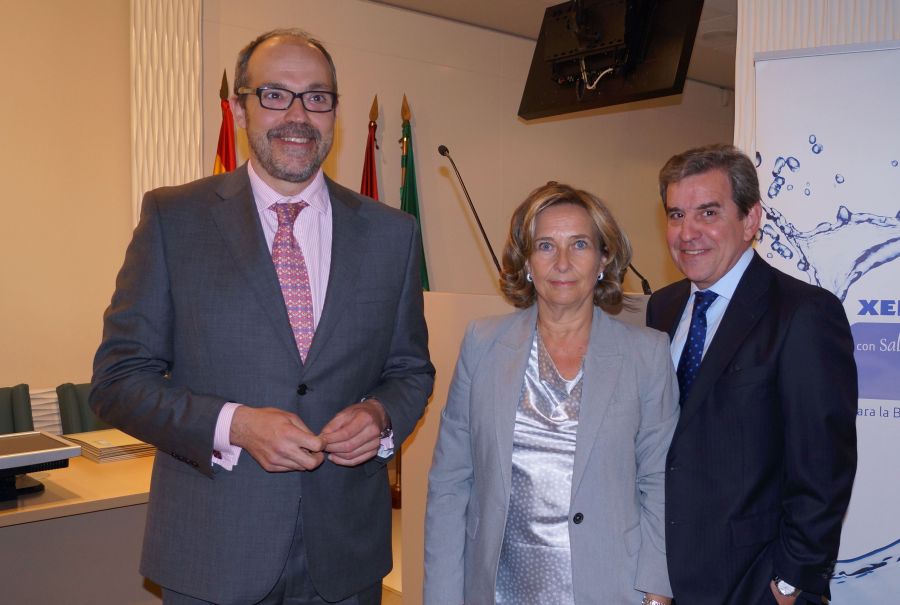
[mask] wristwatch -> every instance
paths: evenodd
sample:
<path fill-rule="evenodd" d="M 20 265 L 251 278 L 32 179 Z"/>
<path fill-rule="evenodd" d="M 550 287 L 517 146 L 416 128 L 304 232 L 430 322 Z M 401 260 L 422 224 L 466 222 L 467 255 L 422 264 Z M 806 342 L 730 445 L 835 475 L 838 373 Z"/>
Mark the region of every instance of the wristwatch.
<path fill-rule="evenodd" d="M 645 594 L 642 600 L 641 605 L 664 605 L 662 602 Z"/>
<path fill-rule="evenodd" d="M 773 579 L 776 589 L 781 595 L 788 597 L 796 596 L 800 594 L 801 590 L 788 583 L 788 582 L 780 578 L 776 574 Z"/>

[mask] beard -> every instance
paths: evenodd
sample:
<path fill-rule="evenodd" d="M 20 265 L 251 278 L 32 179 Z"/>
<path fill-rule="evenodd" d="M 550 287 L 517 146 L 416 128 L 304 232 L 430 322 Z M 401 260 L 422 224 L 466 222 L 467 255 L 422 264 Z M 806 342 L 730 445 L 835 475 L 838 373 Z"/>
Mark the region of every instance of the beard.
<path fill-rule="evenodd" d="M 251 148 L 265 171 L 274 178 L 288 182 L 297 183 L 305 182 L 314 176 L 324 162 L 331 148 L 334 134 L 330 132 L 325 136 L 316 128 L 306 123 L 292 123 L 282 125 L 264 132 L 255 133 L 247 138 Z M 306 138 L 314 141 L 314 149 L 310 152 L 290 154 L 273 150 L 272 140 L 286 137 L 295 138 Z"/>

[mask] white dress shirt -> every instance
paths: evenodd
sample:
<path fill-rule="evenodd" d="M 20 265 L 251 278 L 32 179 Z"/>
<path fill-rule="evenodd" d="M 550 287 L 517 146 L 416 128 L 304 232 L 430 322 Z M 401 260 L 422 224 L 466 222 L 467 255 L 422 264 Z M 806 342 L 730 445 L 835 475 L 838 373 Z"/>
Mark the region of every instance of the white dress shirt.
<path fill-rule="evenodd" d="M 754 251 L 751 245 L 742 255 L 731 269 L 722 278 L 705 290 L 714 292 L 718 295 L 706 312 L 707 326 L 706 336 L 703 349 L 704 356 L 718 328 L 740 280 L 753 258 Z M 694 302 L 695 293 L 700 289 L 692 282 L 690 295 L 671 343 L 671 353 L 674 365 L 677 368 L 689 330 Z"/>

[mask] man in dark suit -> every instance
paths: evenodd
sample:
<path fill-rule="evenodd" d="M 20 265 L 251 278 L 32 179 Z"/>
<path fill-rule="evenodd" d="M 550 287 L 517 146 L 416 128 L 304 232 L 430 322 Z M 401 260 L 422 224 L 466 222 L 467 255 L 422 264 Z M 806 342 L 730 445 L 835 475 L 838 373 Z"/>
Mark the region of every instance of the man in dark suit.
<path fill-rule="evenodd" d="M 345 189 L 326 178 L 320 168 L 331 147 L 337 100 L 335 65 L 322 45 L 299 30 L 278 30 L 258 37 L 238 55 L 232 106 L 238 124 L 247 130 L 251 161 L 232 173 L 148 193 L 104 320 L 103 340 L 95 359 L 91 405 L 102 418 L 159 448 L 154 465 L 141 570 L 161 586 L 165 604 L 260 604 L 380 603 L 382 577 L 391 569 L 391 512 L 385 462 L 419 420 L 432 387 L 434 371 L 428 356 L 419 271 L 419 233 L 410 216 Z"/>
<path fill-rule="evenodd" d="M 733 146 L 717 145 L 687 151 L 670 159 L 659 174 L 660 191 L 667 216 L 667 242 L 674 262 L 687 278 L 655 293 L 648 303 L 647 324 L 670 334 L 681 394 L 681 414 L 667 458 L 666 493 L 666 534 L 669 575 L 677 605 L 744 605 L 762 603 L 790 604 L 800 599 L 819 604 L 829 594 L 828 585 L 838 550 L 842 519 L 848 506 L 856 465 L 857 377 L 850 329 L 840 301 L 830 293 L 777 271 L 757 255 L 751 246 L 761 219 L 759 184 L 753 162 Z"/>

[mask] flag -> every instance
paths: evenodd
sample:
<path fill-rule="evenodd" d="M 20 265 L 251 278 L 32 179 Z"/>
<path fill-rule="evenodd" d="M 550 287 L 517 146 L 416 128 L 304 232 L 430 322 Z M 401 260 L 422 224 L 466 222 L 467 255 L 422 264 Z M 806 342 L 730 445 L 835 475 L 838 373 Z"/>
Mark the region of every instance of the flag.
<path fill-rule="evenodd" d="M 401 161 L 401 210 L 414 216 L 421 232 L 421 227 L 415 171 L 410 118 L 410 112 L 406 96 L 404 95 L 401 109 L 402 131 L 401 146 L 402 150 Z M 425 291 L 429 291 L 429 283 L 423 245 L 421 238 L 419 242 L 421 261 L 420 271 L 422 286 Z"/>
<path fill-rule="evenodd" d="M 376 200 L 379 200 L 378 194 L 377 175 L 375 159 L 375 150 L 377 146 L 375 135 L 377 127 L 378 107 L 377 94 L 374 99 L 369 113 L 368 136 L 365 152 L 360 193 Z"/>
<path fill-rule="evenodd" d="M 214 175 L 232 171 L 236 168 L 235 141 L 235 133 L 233 116 L 228 99 L 229 94 L 226 74 L 224 70 L 220 92 L 220 100 L 222 117 L 213 172 Z"/>

